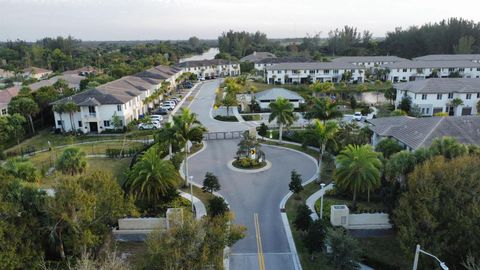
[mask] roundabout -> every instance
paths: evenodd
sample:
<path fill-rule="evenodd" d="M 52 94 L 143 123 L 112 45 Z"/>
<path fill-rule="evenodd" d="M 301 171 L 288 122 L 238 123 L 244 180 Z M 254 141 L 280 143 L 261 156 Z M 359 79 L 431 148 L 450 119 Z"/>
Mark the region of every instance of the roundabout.
<path fill-rule="evenodd" d="M 272 166 L 272 164 L 270 161 L 266 160 L 263 162 L 265 163 L 262 167 L 258 168 L 254 168 L 250 169 L 248 168 L 244 168 L 236 167 L 234 164 L 235 160 L 236 159 L 232 160 L 227 163 L 227 167 L 231 170 L 236 172 L 247 173 L 256 173 L 265 171 L 269 170 Z"/>

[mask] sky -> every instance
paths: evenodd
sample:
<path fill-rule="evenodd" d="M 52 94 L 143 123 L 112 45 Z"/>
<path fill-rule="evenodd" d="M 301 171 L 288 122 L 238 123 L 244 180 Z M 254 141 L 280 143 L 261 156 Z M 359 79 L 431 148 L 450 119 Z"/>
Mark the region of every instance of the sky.
<path fill-rule="evenodd" d="M 385 36 L 387 31 L 392 31 L 397 27 L 407 28 L 412 25 L 420 25 L 427 22 L 435 22 L 445 18 L 459 17 L 480 22 L 480 0 L 350 0 L 183 0 L 0 0 L 0 41 L 19 39 L 33 41 L 47 36 L 51 37 L 71 35 L 82 40 L 171 40 L 186 39 L 193 36 L 205 39 L 216 39 L 221 33 L 230 30 L 262 31 L 270 38 L 302 37 L 308 34 L 313 35 L 319 32 L 321 37 L 327 37 L 330 30 L 348 25 L 355 26 L 360 30 L 369 30 L 377 37 Z"/>

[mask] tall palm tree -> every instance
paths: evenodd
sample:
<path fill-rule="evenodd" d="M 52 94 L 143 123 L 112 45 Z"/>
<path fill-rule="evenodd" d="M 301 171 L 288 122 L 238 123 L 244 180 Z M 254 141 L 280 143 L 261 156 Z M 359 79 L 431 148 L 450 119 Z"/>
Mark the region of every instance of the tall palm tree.
<path fill-rule="evenodd" d="M 319 145 L 319 150 L 318 165 L 321 172 L 321 163 L 326 150 L 326 146 L 331 143 L 336 144 L 336 137 L 339 129 L 337 123 L 333 121 L 329 121 L 324 124 L 320 120 L 316 119 L 312 126 L 310 126 L 308 133 Z M 320 182 L 320 173 L 318 179 Z"/>
<path fill-rule="evenodd" d="M 457 107 L 465 105 L 464 104 L 464 103 L 462 99 L 460 98 L 454 98 L 450 103 L 451 106 L 454 107 L 454 115 L 456 114 L 457 108 Z"/>
<path fill-rule="evenodd" d="M 65 149 L 61 156 L 58 158 L 56 166 L 63 174 L 67 174 L 74 175 L 79 173 L 83 173 L 86 169 L 87 163 L 86 158 L 86 154 L 77 147 L 70 147 Z"/>
<path fill-rule="evenodd" d="M 276 119 L 276 121 L 279 126 L 279 144 L 283 143 L 282 142 L 283 125 L 289 126 L 293 124 L 295 117 L 293 113 L 294 109 L 293 104 L 286 99 L 280 96 L 275 102 L 271 102 L 269 106 L 271 110 L 271 113 L 268 119 L 269 123 Z"/>
<path fill-rule="evenodd" d="M 126 181 L 124 182 L 124 186 L 128 192 L 135 196 L 136 198 L 147 202 L 154 206 L 165 198 L 172 189 L 176 189 L 182 181 L 178 172 L 170 161 L 164 160 L 158 157 L 155 150 L 152 148 L 147 150 L 140 160 L 135 164 L 129 172 Z"/>
<path fill-rule="evenodd" d="M 176 138 L 179 142 L 184 143 L 184 162 L 185 184 L 187 184 L 188 172 L 188 142 L 195 138 L 196 134 L 202 133 L 206 131 L 205 127 L 201 125 L 200 121 L 198 121 L 196 114 L 191 112 L 189 108 L 182 108 L 181 114 L 173 117 L 173 126 L 175 130 L 176 134 Z"/>
<path fill-rule="evenodd" d="M 337 167 L 334 176 L 336 185 L 351 190 L 353 194 L 352 208 L 356 210 L 357 192 L 365 191 L 369 191 L 380 186 L 380 179 L 382 163 L 379 158 L 379 153 L 375 152 L 370 145 L 365 145 L 359 146 L 353 145 L 349 145 L 336 157 Z"/>
<path fill-rule="evenodd" d="M 172 146 L 176 141 L 176 132 L 175 128 L 172 124 L 172 123 L 167 122 L 164 127 L 159 130 L 155 135 L 155 141 L 161 144 L 168 144 L 169 156 L 171 157 L 173 153 Z"/>
<path fill-rule="evenodd" d="M 65 111 L 64 110 L 63 104 L 55 104 L 53 107 L 53 111 L 57 112 L 60 118 L 61 126 L 62 133 L 63 132 L 65 132 L 64 124 L 63 122 L 62 115 Z"/>
<path fill-rule="evenodd" d="M 306 113 L 305 118 L 310 119 L 314 119 L 314 118 L 322 120 L 324 124 L 327 120 L 338 118 L 339 118 L 343 116 L 342 112 L 338 110 L 338 105 L 330 100 L 331 99 L 326 98 L 315 98 L 312 100 L 313 104 L 308 112 Z"/>
<path fill-rule="evenodd" d="M 63 104 L 63 108 L 64 112 L 68 113 L 70 118 L 71 129 L 74 133 L 76 129 L 75 126 L 73 119 L 73 114 L 76 112 L 80 111 L 80 107 L 75 103 L 71 101 L 70 101 Z"/>

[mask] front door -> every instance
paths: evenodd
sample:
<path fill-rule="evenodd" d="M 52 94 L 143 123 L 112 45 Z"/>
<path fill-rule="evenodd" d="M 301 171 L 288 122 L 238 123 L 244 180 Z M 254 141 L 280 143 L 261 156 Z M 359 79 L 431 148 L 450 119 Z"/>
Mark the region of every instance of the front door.
<path fill-rule="evenodd" d="M 446 113 L 447 111 L 449 116 L 454 116 L 455 112 L 454 111 L 454 107 L 452 106 L 447 106 L 446 109 Z"/>
<path fill-rule="evenodd" d="M 89 122 L 89 126 L 90 132 L 98 132 L 98 123 L 96 122 Z"/>

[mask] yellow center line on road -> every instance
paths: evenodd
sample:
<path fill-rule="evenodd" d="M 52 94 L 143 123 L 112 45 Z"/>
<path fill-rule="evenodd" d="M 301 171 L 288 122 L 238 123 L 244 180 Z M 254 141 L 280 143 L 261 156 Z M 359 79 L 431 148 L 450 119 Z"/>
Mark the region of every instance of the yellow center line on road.
<path fill-rule="evenodd" d="M 256 236 L 258 255 L 259 270 L 265 270 L 265 262 L 264 257 L 262 244 L 261 237 L 259 221 L 257 213 L 254 213 L 254 220 Z"/>

